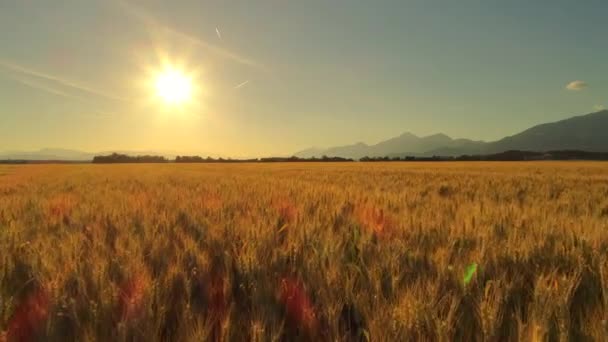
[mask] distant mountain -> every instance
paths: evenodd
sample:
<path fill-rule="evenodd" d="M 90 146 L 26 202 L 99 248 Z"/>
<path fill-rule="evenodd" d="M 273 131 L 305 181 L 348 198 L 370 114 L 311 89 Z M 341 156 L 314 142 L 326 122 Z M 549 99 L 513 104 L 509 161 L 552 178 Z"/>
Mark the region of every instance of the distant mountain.
<path fill-rule="evenodd" d="M 54 149 L 46 148 L 35 151 L 10 151 L 0 152 L 0 160 L 50 160 L 73 161 L 90 161 L 97 155 L 107 155 L 115 152 L 121 154 L 132 156 L 145 155 L 154 155 L 163 156 L 172 159 L 177 155 L 171 152 L 143 151 L 105 151 L 96 153 L 82 152 L 84 151 L 65 149 Z"/>
<path fill-rule="evenodd" d="M 36 151 L 14 151 L 0 152 L 0 160 L 56 160 L 79 161 L 83 161 L 92 160 L 94 154 L 76 150 L 62 149 L 47 149 L 49 148 Z"/>
<path fill-rule="evenodd" d="M 456 149 L 467 148 L 474 148 L 483 144 L 482 142 L 465 139 L 454 139 L 444 134 L 437 134 L 423 137 L 419 137 L 411 133 L 407 132 L 399 136 L 379 143 L 374 145 L 370 145 L 360 142 L 353 145 L 339 146 L 326 149 L 310 149 L 294 154 L 299 157 L 319 157 L 323 155 L 358 159 L 367 156 L 390 156 L 413 155 L 422 155 L 429 151 L 448 147 Z"/>
<path fill-rule="evenodd" d="M 296 153 L 297 157 L 308 157 L 325 155 L 359 159 L 365 156 L 374 157 L 387 156 L 391 157 L 418 156 L 451 156 L 498 153 L 510 150 L 544 151 L 561 150 L 578 150 L 594 152 L 608 152 L 608 110 L 570 118 L 556 122 L 538 125 L 517 134 L 492 142 L 477 141 L 466 139 L 454 139 L 444 134 L 437 134 L 424 137 L 419 137 L 409 132 L 374 145 L 368 145 L 364 143 L 321 149 L 308 149 L 306 154 Z"/>
<path fill-rule="evenodd" d="M 322 155 L 324 151 L 325 150 L 320 148 L 314 147 L 313 147 L 295 153 L 296 156 L 303 158 L 309 158 Z"/>
<path fill-rule="evenodd" d="M 311 148 L 295 153 L 296 157 L 303 158 L 320 157 L 324 156 L 358 159 L 366 156 L 371 157 L 398 157 L 413 156 L 418 157 L 439 156 L 484 155 L 499 153 L 512 150 L 546 152 L 546 151 L 575 150 L 593 152 L 608 152 L 608 109 L 598 112 L 574 117 L 556 122 L 541 124 L 518 133 L 492 142 L 486 142 L 467 139 L 454 139 L 444 134 L 437 134 L 421 137 L 408 132 L 396 137 L 371 145 L 360 142 L 355 144 L 328 148 Z M 111 150 L 92 153 L 75 150 L 46 148 L 36 151 L 0 151 L 0 160 L 50 160 L 73 161 L 91 161 L 95 155 L 108 155 L 114 152 L 131 156 L 155 155 L 164 157 L 168 159 L 174 159 L 178 153 L 172 152 Z M 201 154 L 205 156 L 217 156 L 210 154 Z"/>
<path fill-rule="evenodd" d="M 509 150 L 521 150 L 542 151 L 572 149 L 594 152 L 608 152 L 608 110 L 598 112 L 580 116 L 578 116 L 555 122 L 538 125 L 512 136 L 506 137 L 498 141 L 489 143 L 485 150 L 488 152 L 493 153 Z"/>

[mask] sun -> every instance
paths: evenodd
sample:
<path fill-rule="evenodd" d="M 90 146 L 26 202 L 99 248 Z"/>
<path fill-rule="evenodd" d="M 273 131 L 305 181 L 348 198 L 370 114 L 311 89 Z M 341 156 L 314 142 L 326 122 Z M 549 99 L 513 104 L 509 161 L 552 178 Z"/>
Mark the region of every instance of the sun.
<path fill-rule="evenodd" d="M 155 83 L 156 95 L 166 103 L 172 105 L 181 105 L 191 100 L 192 96 L 192 91 L 193 85 L 192 78 L 187 75 L 182 71 L 170 68 L 161 72 L 156 76 Z"/>

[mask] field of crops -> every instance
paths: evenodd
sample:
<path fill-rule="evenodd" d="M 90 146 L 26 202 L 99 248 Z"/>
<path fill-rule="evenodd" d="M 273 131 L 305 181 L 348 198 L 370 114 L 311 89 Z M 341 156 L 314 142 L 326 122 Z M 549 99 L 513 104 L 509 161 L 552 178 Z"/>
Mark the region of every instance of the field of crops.
<path fill-rule="evenodd" d="M 339 340 L 351 341 L 600 340 L 608 340 L 608 163 L 563 162 L 513 163 L 443 163 L 248 164 L 50 165 L 0 166 L 0 340 L 200 341 Z"/>

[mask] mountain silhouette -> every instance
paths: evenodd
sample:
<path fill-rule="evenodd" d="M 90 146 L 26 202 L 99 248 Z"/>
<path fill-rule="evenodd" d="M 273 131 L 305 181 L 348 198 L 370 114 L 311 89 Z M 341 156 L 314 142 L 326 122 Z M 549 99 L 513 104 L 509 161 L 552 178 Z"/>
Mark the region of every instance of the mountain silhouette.
<path fill-rule="evenodd" d="M 106 151 L 95 153 L 91 153 L 77 150 L 52 148 L 45 148 L 35 151 L 10 151 L 0 152 L 0 160 L 34 160 L 49 161 L 53 160 L 60 161 L 90 161 L 97 155 L 106 155 L 114 152 L 131 156 L 142 155 L 158 155 L 170 158 L 174 158 L 176 154 L 172 152 L 144 151 Z"/>
<path fill-rule="evenodd" d="M 421 155 L 428 151 L 449 146 L 463 148 L 461 147 L 476 146 L 481 143 L 466 139 L 453 139 L 444 134 L 436 134 L 423 137 L 419 137 L 409 132 L 406 132 L 399 136 L 386 140 L 374 145 L 368 145 L 361 142 L 351 145 L 341 146 L 329 148 L 324 150 L 320 149 L 310 149 L 298 152 L 294 155 L 304 158 L 317 157 L 324 155 L 358 159 L 366 156 L 395 156 L 403 154 L 414 155 Z"/>
<path fill-rule="evenodd" d="M 85 161 L 93 159 L 94 154 L 89 153 L 77 150 L 44 148 L 37 151 L 8 151 L 0 153 L 0 159 L 5 160 L 55 160 L 78 161 Z"/>
<path fill-rule="evenodd" d="M 364 143 L 320 149 L 310 149 L 295 153 L 299 157 L 318 157 L 322 155 L 359 159 L 365 156 L 374 157 L 434 156 L 452 156 L 497 153 L 510 150 L 544 151 L 561 150 L 579 150 L 595 152 L 608 152 L 608 109 L 599 112 L 578 116 L 555 122 L 538 125 L 511 136 L 492 142 L 486 142 L 467 139 L 454 139 L 442 133 L 423 137 L 419 137 L 409 132 L 373 145 L 368 145 Z"/>
<path fill-rule="evenodd" d="M 359 159 L 366 156 L 371 157 L 397 157 L 414 156 L 418 157 L 439 156 L 451 156 L 493 154 L 511 150 L 532 151 L 540 152 L 562 150 L 576 150 L 594 152 L 608 152 L 608 109 L 593 113 L 578 116 L 555 122 L 540 124 L 513 135 L 491 142 L 478 141 L 467 139 L 454 139 L 442 133 L 421 137 L 417 136 L 409 132 L 404 133 L 399 136 L 371 145 L 360 142 L 350 145 L 325 148 L 310 148 L 293 154 L 300 158 L 322 157 L 323 156 Z M 36 151 L 12 151 L 0 152 L 0 160 L 44 160 L 89 161 L 96 155 L 104 155 L 115 152 L 132 156 L 137 155 L 160 155 L 172 160 L 178 153 L 153 151 L 107 151 L 95 153 L 90 153 L 76 150 L 47 148 Z"/>
<path fill-rule="evenodd" d="M 523 150 L 542 151 L 572 149 L 596 152 L 604 152 L 608 151 L 608 110 L 575 117 L 555 122 L 538 125 L 519 133 L 488 144 L 486 151 L 491 153 L 509 150 Z"/>

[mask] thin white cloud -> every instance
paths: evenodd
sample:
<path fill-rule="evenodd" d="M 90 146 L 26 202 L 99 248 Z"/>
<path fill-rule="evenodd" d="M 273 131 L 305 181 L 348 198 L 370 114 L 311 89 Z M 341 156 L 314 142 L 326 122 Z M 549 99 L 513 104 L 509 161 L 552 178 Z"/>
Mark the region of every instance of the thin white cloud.
<path fill-rule="evenodd" d="M 601 111 L 606 109 L 606 106 L 602 105 L 595 105 L 593 109 L 597 111 Z"/>
<path fill-rule="evenodd" d="M 161 22 L 152 15 L 148 13 L 142 8 L 130 2 L 121 0 L 117 0 L 116 2 L 125 9 L 132 16 L 141 22 L 153 29 L 167 32 L 173 35 L 200 47 L 215 54 L 216 55 L 231 60 L 237 63 L 257 68 L 263 70 L 268 70 L 268 68 L 261 64 L 247 57 L 209 43 L 197 37 L 180 31 L 176 29 L 172 28 Z M 221 35 L 216 27 L 216 33 L 221 40 Z"/>
<path fill-rule="evenodd" d="M 576 80 L 571 82 L 566 85 L 566 89 L 572 91 L 580 91 L 588 87 L 588 85 L 585 81 L 577 80 Z"/>
<path fill-rule="evenodd" d="M 43 91 L 57 96 L 81 100 L 83 99 L 77 96 L 52 87 L 38 82 L 21 77 L 14 77 L 13 79 L 18 82 L 31 88 Z"/>
<path fill-rule="evenodd" d="M 241 64 L 257 68 L 263 70 L 268 70 L 265 66 L 257 62 L 250 59 L 224 49 L 213 45 L 206 42 L 196 37 L 175 30 L 164 26 L 164 29 L 172 34 L 201 47 L 217 55 Z"/>
<path fill-rule="evenodd" d="M 112 113 L 96 110 L 96 106 L 92 104 L 85 99 L 81 97 L 64 91 L 43 83 L 29 79 L 25 77 L 13 77 L 12 79 L 19 83 L 20 83 L 33 89 L 40 90 L 47 93 L 57 96 L 76 100 L 79 102 L 86 104 L 89 108 L 90 114 L 86 114 L 88 115 L 106 117 L 116 115 Z"/>
<path fill-rule="evenodd" d="M 217 35 L 220 40 L 222 40 L 222 37 L 220 32 L 218 28 L 216 26 L 215 30 Z"/>
<path fill-rule="evenodd" d="M 44 72 L 41 72 L 28 67 L 4 60 L 0 59 L 0 67 L 10 71 L 54 82 L 63 86 L 71 88 L 108 99 L 119 101 L 128 101 L 128 100 L 112 94 L 75 82 L 71 80 Z"/>
<path fill-rule="evenodd" d="M 247 80 L 235 86 L 234 89 L 238 89 L 246 85 L 251 81 Z"/>

